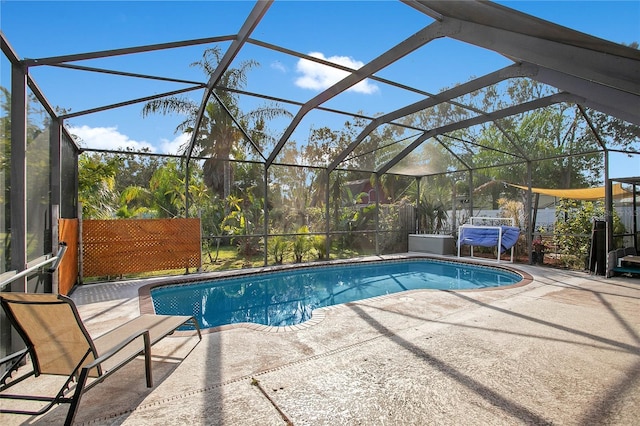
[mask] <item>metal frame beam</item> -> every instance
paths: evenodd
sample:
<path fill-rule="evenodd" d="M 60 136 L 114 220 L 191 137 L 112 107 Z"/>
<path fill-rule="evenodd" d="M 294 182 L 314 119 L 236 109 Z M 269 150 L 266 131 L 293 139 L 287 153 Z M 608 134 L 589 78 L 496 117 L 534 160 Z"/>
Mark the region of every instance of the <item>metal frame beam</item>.
<path fill-rule="evenodd" d="M 81 116 L 113 109 L 131 105 L 138 103 L 150 101 L 156 99 L 188 92 L 202 89 L 201 85 L 196 87 L 191 87 L 173 91 L 135 99 L 113 104 L 86 110 L 65 114 L 58 117 L 64 120 L 65 119 Z"/>
<path fill-rule="evenodd" d="M 101 68 L 90 67 L 71 64 L 54 64 L 53 67 L 98 73 L 145 79 L 178 83 L 194 85 L 198 85 L 202 87 L 206 87 L 206 83 L 197 81 L 188 80 L 142 74 Z"/>
<path fill-rule="evenodd" d="M 27 59 L 23 61 L 24 65 L 28 67 L 51 65 L 56 65 L 69 62 L 79 61 L 132 54 L 197 45 L 202 44 L 206 44 L 233 40 L 237 37 L 234 35 L 222 36 L 174 42 L 133 47 L 77 54 L 34 59 Z"/>
<path fill-rule="evenodd" d="M 403 57 L 430 42 L 438 38 L 450 36 L 460 30 L 458 23 L 436 22 L 424 28 L 381 55 L 316 96 L 303 105 L 283 134 L 281 138 L 267 160 L 267 167 L 271 164 L 298 125 L 307 113 L 318 106 L 350 88 Z"/>
<path fill-rule="evenodd" d="M 432 137 L 456 130 L 469 127 L 503 118 L 536 109 L 546 107 L 556 103 L 572 101 L 577 103 L 583 99 L 565 93 L 560 93 L 489 113 L 485 115 L 465 120 L 437 128 L 426 132 L 377 171 L 376 174 L 380 175 L 385 173 L 420 145 L 426 140 Z"/>
<path fill-rule="evenodd" d="M 221 60 L 213 74 L 210 77 L 195 120 L 194 126 L 186 156 L 187 165 L 192 154 L 198 132 L 206 107 L 206 105 L 211 93 L 220 80 L 222 76 L 240 51 L 242 47 L 247 41 L 249 37 L 269 8 L 274 0 L 264 0 L 256 3 L 231 45 Z"/>
<path fill-rule="evenodd" d="M 16 63 L 12 63 L 11 72 L 11 170 L 11 189 L 10 193 L 11 203 L 10 219 L 11 227 L 11 269 L 19 272 L 27 268 L 27 139 L 27 82 L 28 78 L 24 67 Z M 17 292 L 24 287 L 24 282 L 15 284 Z"/>
<path fill-rule="evenodd" d="M 638 95 L 623 91 L 616 88 L 568 75 L 562 72 L 542 67 L 538 67 L 538 72 L 532 78 L 535 80 L 549 85 L 584 98 L 583 105 L 599 111 L 616 117 L 634 124 L 640 125 L 640 95 Z"/>
<path fill-rule="evenodd" d="M 640 95 L 640 61 L 629 58 L 587 49 L 521 33 L 483 25 L 468 21 L 460 21 L 461 31 L 451 35 L 452 38 L 497 52 L 504 55 L 517 62 L 527 62 L 571 76 L 607 87 L 613 87 L 632 94 Z"/>
<path fill-rule="evenodd" d="M 338 164 L 344 160 L 367 136 L 379 126 L 400 118 L 451 100 L 469 93 L 500 82 L 510 78 L 521 77 L 531 77 L 535 72 L 535 68 L 518 64 L 515 64 L 460 85 L 423 100 L 404 107 L 383 115 L 373 120 L 356 138 L 329 166 L 330 171 L 336 168 Z M 471 109 L 467 105 L 466 109 Z"/>

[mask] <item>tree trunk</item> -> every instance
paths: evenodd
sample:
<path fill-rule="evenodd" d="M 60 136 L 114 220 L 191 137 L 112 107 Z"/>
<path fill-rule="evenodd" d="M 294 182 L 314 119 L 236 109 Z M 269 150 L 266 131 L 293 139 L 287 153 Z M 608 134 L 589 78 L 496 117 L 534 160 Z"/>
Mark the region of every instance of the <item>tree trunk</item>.
<path fill-rule="evenodd" d="M 230 161 L 225 159 L 223 162 L 223 173 L 224 175 L 223 180 L 224 190 L 223 188 L 224 193 L 225 207 L 225 215 L 229 215 L 229 208 L 227 200 L 231 194 L 231 170 Z"/>

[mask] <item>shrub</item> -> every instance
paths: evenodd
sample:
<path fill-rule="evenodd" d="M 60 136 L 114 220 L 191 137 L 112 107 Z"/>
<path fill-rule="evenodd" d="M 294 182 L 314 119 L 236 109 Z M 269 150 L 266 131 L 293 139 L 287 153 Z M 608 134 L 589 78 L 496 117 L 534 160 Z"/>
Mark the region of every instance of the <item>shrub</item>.
<path fill-rule="evenodd" d="M 269 244 L 270 249 L 269 252 L 273 255 L 275 264 L 279 265 L 283 263 L 283 259 L 288 250 L 288 244 L 284 237 L 280 236 L 276 236 L 271 238 Z"/>
<path fill-rule="evenodd" d="M 326 236 L 322 235 L 315 235 L 312 240 L 312 246 L 316 251 L 319 260 L 324 260 L 328 258 L 328 255 L 326 245 Z"/>
<path fill-rule="evenodd" d="M 296 264 L 297 263 L 301 263 L 305 254 L 309 252 L 311 248 L 311 243 L 308 235 L 309 231 L 308 226 L 303 226 L 296 231 L 301 235 L 297 235 L 294 241 L 293 246 L 293 251 Z"/>

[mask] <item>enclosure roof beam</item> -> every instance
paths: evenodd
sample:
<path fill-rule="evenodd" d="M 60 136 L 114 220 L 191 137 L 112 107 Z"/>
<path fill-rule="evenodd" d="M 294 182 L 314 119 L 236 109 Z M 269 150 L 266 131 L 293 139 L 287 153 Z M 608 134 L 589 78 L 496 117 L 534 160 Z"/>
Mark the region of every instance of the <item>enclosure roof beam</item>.
<path fill-rule="evenodd" d="M 507 140 L 514 148 L 518 153 L 520 157 L 529 160 L 528 156 L 516 141 L 514 141 L 510 133 L 505 130 L 502 126 L 499 121 L 495 121 L 494 124 L 496 127 L 503 135 Z"/>
<path fill-rule="evenodd" d="M 472 145 L 490 151 L 496 152 L 513 157 L 520 158 L 524 160 L 529 160 L 525 157 L 516 155 L 512 152 L 509 152 L 491 147 L 486 146 L 482 144 L 461 139 L 450 135 L 445 134 L 441 136 L 451 139 L 458 140 L 464 144 Z M 442 141 L 437 137 L 434 137 L 439 143 L 466 167 L 468 171 L 473 169 L 473 166 L 469 165 L 466 161 L 463 161 L 459 155 L 454 153 L 450 148 L 449 145 Z M 466 149 L 470 152 L 472 150 Z"/>
<path fill-rule="evenodd" d="M 51 66 L 62 68 L 106 74 L 137 78 L 154 80 L 185 84 L 198 85 L 203 88 L 206 87 L 206 83 L 202 82 L 165 77 L 148 75 L 107 69 L 83 66 L 71 64 L 56 64 Z"/>
<path fill-rule="evenodd" d="M 522 158 L 521 160 L 491 165 L 476 167 L 474 167 L 469 170 L 453 170 L 455 171 L 448 170 L 446 171 L 433 173 L 426 175 L 416 176 L 421 178 L 425 177 L 440 176 L 445 176 L 454 173 L 474 172 L 476 171 L 489 169 L 497 167 L 503 167 L 519 165 L 528 162 Z"/>
<path fill-rule="evenodd" d="M 352 73 L 358 70 L 320 58 L 315 57 L 285 48 L 255 39 L 250 39 L 246 42 L 253 44 L 286 54 L 317 63 L 333 68 Z M 435 96 L 434 94 L 423 90 L 380 77 L 373 75 L 366 78 L 368 78 L 372 80 L 411 92 L 425 96 Z"/>
<path fill-rule="evenodd" d="M 577 107 L 582 115 L 601 148 L 602 148 L 604 152 L 608 151 L 606 144 L 601 137 L 598 131 L 594 125 L 590 117 L 586 113 L 584 107 L 578 104 Z"/>
<path fill-rule="evenodd" d="M 273 2 L 273 0 L 257 1 L 233 42 L 224 55 L 217 67 L 211 75 L 208 83 L 195 119 L 194 125 L 186 155 L 186 160 L 188 164 L 193 151 L 207 103 L 211 93 L 219 82 L 224 73 L 228 68 L 246 42 L 250 35 L 257 26 Z"/>
<path fill-rule="evenodd" d="M 451 100 L 457 96 L 446 99 L 442 99 L 442 94 L 435 94 L 373 75 L 367 78 L 372 80 L 414 93 L 432 98 L 442 100 L 438 103 L 448 102 L 452 105 L 460 107 L 481 114 L 486 113 L 472 106 Z M 247 42 L 269 49 L 321 64 L 327 66 L 351 73 L 357 71 L 351 68 L 319 58 L 304 54 L 272 44 L 250 38 Z M 535 67 L 520 64 L 516 64 L 507 67 L 497 73 L 503 72 L 509 73 L 510 68 L 516 68 L 521 72 L 515 71 L 513 75 L 504 75 L 502 79 L 530 76 L 534 71 Z M 353 144 L 353 148 L 349 149 L 345 152 L 345 157 L 338 161 L 341 162 L 373 129 L 368 132 L 362 132 L 358 141 Z M 384 122 L 389 123 L 397 119 L 410 114 L 410 112 L 406 112 Z M 411 126 L 395 123 L 397 125 L 423 131 L 425 130 Z M 481 86 L 475 89 L 469 90 L 469 92 L 490 85 L 494 83 L 487 83 L 486 86 Z M 337 163 L 333 162 L 334 166 L 328 170 L 330 171 L 337 167 Z M 314 109 L 330 111 L 319 106 Z M 352 113 L 342 113 L 353 116 L 359 116 Z M 293 103 L 293 102 L 284 100 L 282 102 Z M 300 106 L 304 103 L 298 103 Z M 374 119 L 366 117 L 370 120 Z M 461 93 L 460 96 L 466 93 Z"/>
<path fill-rule="evenodd" d="M 61 119 L 66 119 L 90 114 L 121 107 L 143 102 L 147 102 L 151 100 L 169 96 L 171 96 L 196 90 L 201 90 L 202 86 L 197 86 L 154 95 L 113 104 L 86 110 L 65 114 L 60 116 Z"/>
<path fill-rule="evenodd" d="M 52 57 L 35 59 L 26 59 L 22 61 L 24 65 L 28 67 L 48 65 L 57 65 L 62 63 L 102 58 L 161 50 L 202 44 L 206 44 L 233 40 L 237 37 L 234 35 L 222 36 L 174 42 L 149 45 L 134 47 L 93 52 Z"/>
<path fill-rule="evenodd" d="M 468 170 L 471 170 L 471 167 L 457 154 L 452 150 L 451 150 L 449 146 L 442 141 L 439 137 L 435 136 L 434 139 L 445 149 L 457 160 Z"/>
<path fill-rule="evenodd" d="M 419 101 L 378 117 L 366 126 L 349 146 L 344 149 L 328 167 L 329 172 L 333 170 L 373 131 L 378 127 L 391 121 L 437 105 L 510 78 L 532 76 L 535 72 L 536 68 L 528 65 L 514 64 L 463 84 L 458 85 L 448 90 L 442 92 L 429 98 Z"/>
<path fill-rule="evenodd" d="M 53 108 L 37 84 L 27 73 L 26 77 L 28 86 L 42 105 L 46 112 L 52 117 L 57 117 L 57 115 Z"/>
<path fill-rule="evenodd" d="M 400 138 L 402 139 L 393 140 L 390 142 L 376 148 L 373 148 L 367 151 L 362 152 L 357 154 L 352 157 L 352 159 L 358 158 L 372 153 L 379 149 L 384 149 L 404 141 L 414 138 L 417 134 L 413 135 L 409 135 L 411 136 Z M 426 131 L 425 129 L 417 129 L 422 133 Z M 372 173 L 375 170 L 371 170 Z M 370 170 L 365 170 L 368 171 Z"/>
<path fill-rule="evenodd" d="M 563 91 L 572 93 L 585 99 L 582 105 L 616 117 L 634 124 L 640 125 L 640 95 L 627 92 L 614 87 L 608 86 L 584 79 L 574 77 L 555 70 L 539 66 L 537 72 L 532 78 L 537 81 L 553 86 Z"/>
<path fill-rule="evenodd" d="M 480 143 L 466 140 L 459 138 L 446 134 L 442 136 L 444 136 L 450 139 L 457 140 L 465 144 L 473 145 L 473 146 L 477 147 L 502 154 L 527 160 L 527 156 L 519 156 L 511 152 L 484 145 Z"/>
<path fill-rule="evenodd" d="M 562 102 L 573 102 L 578 103 L 584 99 L 565 93 L 556 94 L 496 111 L 480 116 L 461 121 L 427 131 L 388 162 L 379 169 L 375 174 L 380 175 L 385 173 L 420 145 L 426 140 L 432 137 L 456 130 L 473 126 L 491 121 L 495 121 L 499 119 L 533 110 L 550 106 L 550 105 Z"/>
<path fill-rule="evenodd" d="M 59 118 L 54 109 L 46 97 L 45 97 L 37 83 L 26 73 L 26 78 L 27 84 L 33 93 L 47 112 L 52 118 Z M 0 33 L 0 43 L 2 51 L 12 64 L 20 64 L 20 60 L 18 56 L 6 39 L 1 30 Z M 69 140 L 78 153 L 80 149 L 65 127 L 62 125 L 62 132 Z"/>
<path fill-rule="evenodd" d="M 427 5 L 423 2 L 419 2 L 414 0 L 401 0 L 402 2 L 415 9 L 429 16 L 438 21 L 443 21 L 443 15 Z"/>
<path fill-rule="evenodd" d="M 435 22 L 424 28 L 392 48 L 316 96 L 303 105 L 283 134 L 281 138 L 267 160 L 267 167 L 272 163 L 295 129 L 307 113 L 318 106 L 350 88 L 391 64 L 435 39 L 448 36 L 460 30 L 459 23 Z"/>
<path fill-rule="evenodd" d="M 247 91 L 229 87 L 217 86 L 216 89 L 239 94 L 258 98 L 275 102 L 285 103 L 291 105 L 301 106 L 305 104 L 303 102 L 286 99 Z M 333 113 L 369 120 L 373 120 L 375 118 L 362 114 L 345 111 L 329 108 L 319 106 L 316 109 L 321 111 Z"/>
<path fill-rule="evenodd" d="M 451 38 L 500 53 L 516 62 L 524 62 L 539 65 L 540 71 L 536 80 L 585 98 L 584 105 L 640 126 L 640 50 L 605 40 L 540 19 L 491 2 L 478 1 L 448 2 L 433 0 L 406 1 L 406 3 L 431 17 L 442 16 L 462 21 L 460 32 L 453 34 Z"/>
<path fill-rule="evenodd" d="M 514 60 L 537 64 L 541 70 L 534 79 L 583 97 L 590 107 L 626 120 L 635 124 L 640 124 L 640 54 L 637 49 L 627 48 L 630 52 L 628 56 L 617 56 L 613 53 L 596 51 L 563 43 L 496 28 L 488 27 L 465 21 L 459 33 L 452 35 L 452 38 L 498 52 Z"/>
<path fill-rule="evenodd" d="M 469 170 L 473 171 L 484 170 L 499 167 L 503 167 L 523 164 L 528 162 L 537 163 L 537 162 L 550 160 L 599 154 L 603 152 L 599 150 L 591 150 L 583 152 L 568 154 L 557 154 L 549 156 L 545 156 L 544 158 L 528 159 L 523 158 L 518 160 L 501 163 L 482 166 L 474 166 Z M 468 169 L 458 169 L 426 174 L 402 174 L 390 172 L 386 173 L 399 176 L 426 177 L 443 175 L 447 175 L 453 173 L 459 173 L 468 172 Z M 336 170 L 342 171 L 363 172 L 359 169 L 347 168 L 337 168 Z M 626 151 L 612 149 L 608 152 L 630 153 Z M 322 167 L 308 166 L 304 166 L 306 167 L 323 169 Z M 446 137 L 451 137 L 447 135 L 442 135 Z M 288 164 L 280 164 L 286 166 Z"/>
<path fill-rule="evenodd" d="M 632 93 L 640 94 L 640 51 L 636 49 L 579 32 L 526 14 L 492 2 L 480 1 L 446 2 L 435 0 L 416 0 L 416 2 L 448 18 L 464 21 L 460 32 L 452 35 L 452 38 L 494 51 L 510 58 L 515 62 L 526 61 L 567 74 Z"/>
<path fill-rule="evenodd" d="M 282 103 L 299 106 L 305 105 L 304 103 L 287 99 L 270 96 L 242 90 L 220 86 L 215 89 L 227 91 L 239 94 Z M 316 110 L 358 118 L 371 121 L 376 118 L 369 116 L 354 112 L 339 110 L 320 106 L 314 109 Z M 408 129 L 422 132 L 427 130 L 423 128 L 396 122 L 392 122 L 389 124 Z"/>
<path fill-rule="evenodd" d="M 1 29 L 0 31 L 0 48 L 7 58 L 12 64 L 16 64 L 20 62 L 20 60 L 17 54 L 6 38 Z"/>
<path fill-rule="evenodd" d="M 17 54 L 6 38 L 3 32 L 0 29 L 0 48 L 9 61 L 14 65 L 11 66 L 20 68 L 21 67 L 25 75 L 27 84 L 37 98 L 42 104 L 47 113 L 53 117 L 56 117 L 56 114 L 48 101 L 37 84 L 28 74 L 26 67 L 20 65 L 22 62 Z"/>

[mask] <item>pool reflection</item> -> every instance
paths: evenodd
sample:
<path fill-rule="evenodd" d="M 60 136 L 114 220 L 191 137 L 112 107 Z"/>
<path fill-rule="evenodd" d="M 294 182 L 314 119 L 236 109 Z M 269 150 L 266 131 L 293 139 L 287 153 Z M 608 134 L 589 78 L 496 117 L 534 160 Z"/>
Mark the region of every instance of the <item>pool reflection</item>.
<path fill-rule="evenodd" d="M 205 282 L 161 287 L 152 290 L 152 297 L 156 313 L 164 314 L 194 315 L 200 322 L 202 328 L 245 322 L 276 326 L 299 324 L 311 319 L 313 309 L 414 289 L 468 289 L 501 286 L 513 284 L 521 280 L 519 275 L 495 268 L 479 267 L 451 262 L 423 260 L 405 261 L 381 261 L 368 264 L 315 267 L 248 275 Z"/>

